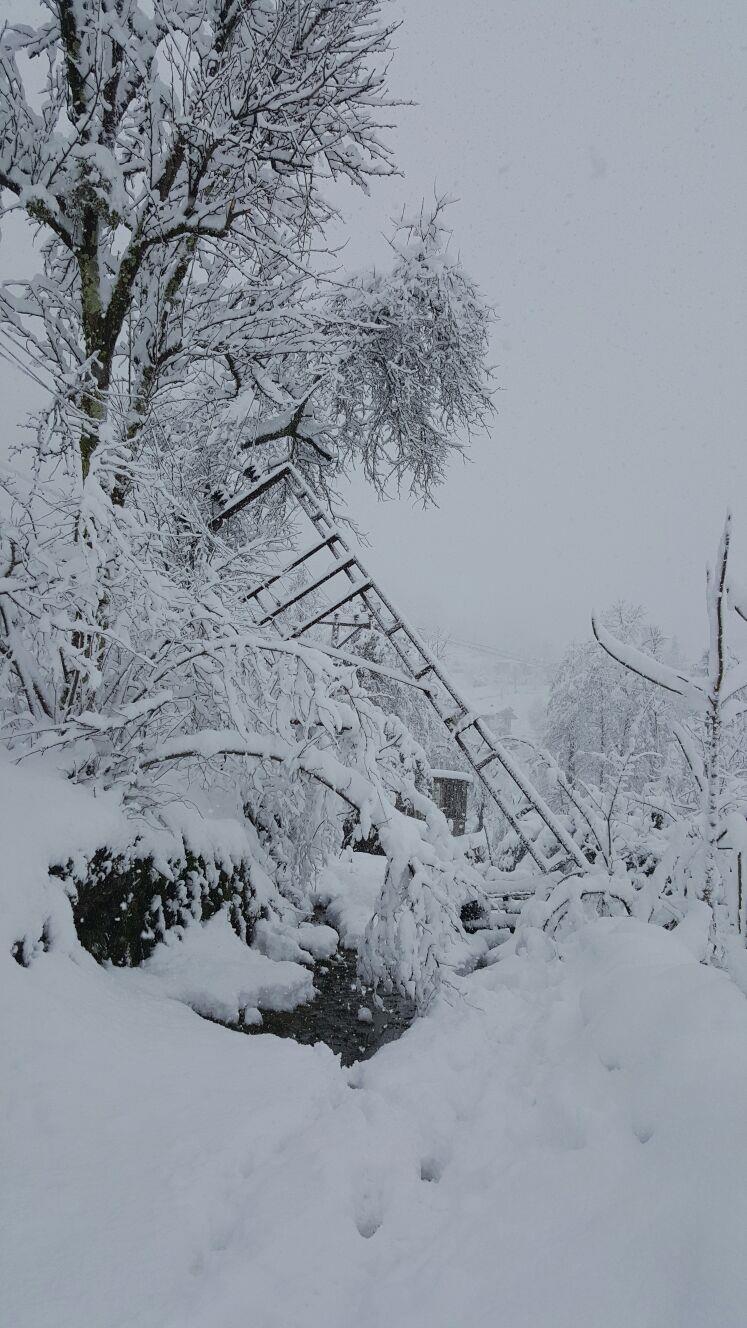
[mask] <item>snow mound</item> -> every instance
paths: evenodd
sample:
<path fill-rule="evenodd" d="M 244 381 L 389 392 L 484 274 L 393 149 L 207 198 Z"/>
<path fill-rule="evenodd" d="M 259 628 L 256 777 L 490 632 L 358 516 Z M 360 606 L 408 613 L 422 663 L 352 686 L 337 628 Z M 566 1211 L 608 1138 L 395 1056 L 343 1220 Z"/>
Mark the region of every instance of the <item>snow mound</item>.
<path fill-rule="evenodd" d="M 103 843 L 119 844 L 123 839 L 124 818 L 115 795 L 93 797 L 90 792 L 38 767 L 15 764 L 3 755 L 0 759 L 0 805 L 4 827 L 2 870 L 0 874 L 0 968 L 13 952 L 22 962 L 31 963 L 38 954 L 54 948 L 75 955 L 81 963 L 85 955 L 76 938 L 70 903 L 59 881 L 48 878 L 49 865 L 92 853 Z"/>
<path fill-rule="evenodd" d="M 326 909 L 327 915 L 339 933 L 341 943 L 345 948 L 358 949 L 362 944 L 365 932 L 379 902 L 386 872 L 387 861 L 384 856 L 349 852 L 339 859 L 329 864 L 321 874 L 315 892 L 315 900 Z"/>
<path fill-rule="evenodd" d="M 297 964 L 313 964 L 314 960 L 328 958 L 336 951 L 339 941 L 338 933 L 332 927 L 304 922 L 293 922 L 275 917 L 270 919 L 261 919 L 255 926 L 254 945 L 262 954 L 275 961 L 291 961 Z"/>
<path fill-rule="evenodd" d="M 311 972 L 299 963 L 273 959 L 246 946 L 233 932 L 226 912 L 222 910 L 206 923 L 189 926 L 181 937 L 173 932 L 155 948 L 151 956 L 137 969 L 115 971 L 120 980 L 185 1003 L 199 1014 L 225 1022 L 237 1022 L 245 1009 L 290 1010 L 302 1003 L 313 999 L 315 993 Z"/>
<path fill-rule="evenodd" d="M 742 1248 L 747 1222 L 745 1103 L 747 1099 L 747 1001 L 725 974 L 700 963 L 678 936 L 627 918 L 599 920 L 556 950 L 530 946 L 454 985 L 403 1037 L 348 1073 L 326 1047 L 307 1048 L 269 1036 L 247 1038 L 203 1021 L 168 996 L 156 979 L 82 966 L 59 952 L 44 953 L 29 969 L 6 964 L 1 1032 L 0 1123 L 2 1154 L 0 1273 L 4 1320 L 19 1328 L 205 1328 L 297 1328 L 382 1328 L 474 1328 L 499 1322 L 517 1328 L 744 1328 L 747 1274 Z M 220 922 L 185 943 L 228 944 Z"/>

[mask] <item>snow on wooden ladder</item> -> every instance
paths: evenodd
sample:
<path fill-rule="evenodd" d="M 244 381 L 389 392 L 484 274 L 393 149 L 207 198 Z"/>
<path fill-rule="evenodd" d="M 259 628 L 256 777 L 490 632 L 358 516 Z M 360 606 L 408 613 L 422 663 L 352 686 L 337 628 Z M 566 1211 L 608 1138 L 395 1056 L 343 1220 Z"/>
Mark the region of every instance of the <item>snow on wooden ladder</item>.
<path fill-rule="evenodd" d="M 226 507 L 212 522 L 215 530 L 278 483 L 286 483 L 295 501 L 316 528 L 320 540 L 247 594 L 259 606 L 261 625 L 272 623 L 286 639 L 298 638 L 357 598 L 365 607 L 367 618 L 345 638 L 345 645 L 365 626 L 381 632 L 397 655 L 404 673 L 402 680 L 422 691 L 479 780 L 521 840 L 540 871 L 549 872 L 554 865 L 525 834 L 502 787 L 507 776 L 548 828 L 560 851 L 569 856 L 580 870 L 587 872 L 589 865 L 581 850 L 504 745 L 469 706 L 415 630 L 409 625 L 369 574 L 324 511 L 320 500 L 291 463 L 281 463 Z M 339 576 L 347 578 L 345 593 L 301 621 L 283 629 L 283 615 Z M 312 578 L 307 584 L 289 591 L 284 599 L 278 601 L 271 587 L 280 587 L 284 577 L 327 549 L 334 563 L 324 574 Z M 272 607 L 262 605 L 261 595 L 268 592 L 273 600 Z M 329 653 L 345 659 L 343 650 L 331 649 Z M 365 664 L 357 657 L 350 657 L 350 663 Z"/>

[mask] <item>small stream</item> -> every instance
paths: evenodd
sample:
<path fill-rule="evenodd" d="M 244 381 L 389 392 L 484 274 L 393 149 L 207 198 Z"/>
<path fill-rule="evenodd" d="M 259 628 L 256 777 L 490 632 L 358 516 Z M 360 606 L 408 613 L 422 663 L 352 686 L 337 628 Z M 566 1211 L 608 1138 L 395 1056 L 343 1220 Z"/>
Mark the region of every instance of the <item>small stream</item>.
<path fill-rule="evenodd" d="M 291 1011 L 262 1011 L 262 1025 L 230 1025 L 250 1035 L 276 1034 L 308 1046 L 321 1041 L 341 1056 L 342 1064 L 347 1066 L 370 1057 L 383 1045 L 398 1038 L 412 1022 L 415 1012 L 413 1003 L 396 994 L 380 996 L 375 1001 L 373 990 L 361 982 L 357 972 L 357 956 L 355 951 L 340 948 L 331 958 L 317 961 L 314 968 L 314 984 L 318 994 L 314 1000 Z"/>

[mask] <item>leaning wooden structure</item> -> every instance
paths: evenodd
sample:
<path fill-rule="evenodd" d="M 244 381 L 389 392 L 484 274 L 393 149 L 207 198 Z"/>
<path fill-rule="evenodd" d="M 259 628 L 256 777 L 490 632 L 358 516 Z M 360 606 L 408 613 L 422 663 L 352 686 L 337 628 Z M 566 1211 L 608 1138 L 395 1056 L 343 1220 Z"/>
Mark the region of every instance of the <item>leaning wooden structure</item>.
<path fill-rule="evenodd" d="M 380 669 L 421 690 L 480 782 L 520 839 L 541 873 L 548 873 L 570 859 L 575 869 L 584 872 L 590 867 L 585 855 L 508 750 L 467 703 L 433 654 L 369 573 L 336 526 L 322 502 L 291 463 L 283 462 L 266 473 L 261 479 L 217 513 L 213 523 L 214 529 L 281 484 L 315 529 L 317 538 L 284 566 L 249 591 L 246 599 L 255 606 L 257 625 L 273 625 L 285 639 L 300 638 L 322 623 L 334 627 L 334 645 L 327 646 L 315 640 L 313 644 L 340 658 L 363 667 L 373 667 L 351 652 L 352 643 L 363 629 L 377 631 L 388 641 L 399 661 L 400 674 Z M 518 789 L 549 830 L 557 849 L 549 857 L 525 833 L 506 793 L 506 781 Z M 350 616 L 341 640 L 341 611 L 356 604 L 363 609 L 363 617 Z M 303 568 L 307 576 L 302 584 L 288 584 Z M 314 606 L 305 617 L 302 611 L 305 600 Z M 330 601 L 320 605 L 322 594 L 330 594 Z M 321 558 L 326 565 L 315 570 Z"/>

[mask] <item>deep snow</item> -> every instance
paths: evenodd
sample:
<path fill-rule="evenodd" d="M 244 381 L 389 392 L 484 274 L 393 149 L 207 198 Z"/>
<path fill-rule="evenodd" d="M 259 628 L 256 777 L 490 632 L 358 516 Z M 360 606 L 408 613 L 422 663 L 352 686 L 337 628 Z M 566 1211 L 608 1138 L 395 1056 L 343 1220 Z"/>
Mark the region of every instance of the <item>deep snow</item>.
<path fill-rule="evenodd" d="M 366 1064 L 344 1071 L 327 1047 L 305 1048 L 269 1037 L 247 1038 L 210 1024 L 159 990 L 54 951 L 40 954 L 27 969 L 2 958 L 2 1321 L 16 1328 L 286 1328 L 493 1328 L 742 1328 L 747 1300 L 745 1164 L 747 1160 L 747 1001 L 725 975 L 701 965 L 677 936 L 636 922 L 609 920 L 593 924 L 556 955 L 537 933 L 527 949 L 457 983 L 428 1016 Z"/>

